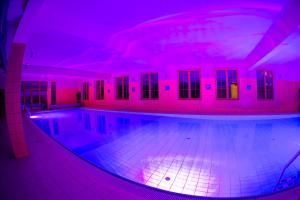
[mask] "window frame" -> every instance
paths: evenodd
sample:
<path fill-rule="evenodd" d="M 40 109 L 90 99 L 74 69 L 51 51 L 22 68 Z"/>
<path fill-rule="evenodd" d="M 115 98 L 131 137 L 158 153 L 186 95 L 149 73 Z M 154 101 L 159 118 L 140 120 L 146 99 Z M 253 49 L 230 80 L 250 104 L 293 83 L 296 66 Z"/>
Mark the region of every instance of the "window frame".
<path fill-rule="evenodd" d="M 50 91 L 51 95 L 51 105 L 56 105 L 57 103 L 57 85 L 56 81 L 51 81 L 50 83 L 51 93 Z"/>
<path fill-rule="evenodd" d="M 202 89 L 201 78 L 202 80 L 201 74 L 201 70 L 198 68 L 187 69 L 177 70 L 177 98 L 180 100 L 201 100 L 202 98 Z M 187 72 L 188 74 L 188 90 L 187 88 L 188 93 L 188 97 L 186 98 L 182 98 L 180 95 L 180 72 Z M 191 98 L 192 94 L 191 83 L 192 85 L 191 78 L 191 72 L 194 72 L 192 71 L 197 71 L 199 74 L 199 97 L 195 98 Z"/>
<path fill-rule="evenodd" d="M 260 70 L 256 70 L 256 99 L 260 101 L 271 101 L 275 99 L 275 87 L 274 74 L 272 70 L 262 69 L 258 69 Z M 264 75 L 264 87 L 263 85 L 264 91 L 264 98 L 259 98 L 258 95 L 258 80 L 257 73 L 259 72 L 263 72 L 263 74 L 266 72 L 270 72 L 272 76 L 272 98 L 267 98 L 267 88 L 266 79 L 266 75 Z"/>
<path fill-rule="evenodd" d="M 160 99 L 159 90 L 159 73 L 157 72 L 148 72 L 146 73 L 142 73 L 140 77 L 140 84 L 141 82 L 140 89 L 141 93 L 140 94 L 140 99 L 145 100 L 158 100 Z M 157 86 L 158 84 L 157 91 L 157 98 L 153 98 L 152 95 L 152 91 L 154 91 L 150 88 L 152 88 L 151 81 L 151 75 L 157 75 Z M 149 85 L 148 94 L 148 98 L 146 98 L 144 97 L 143 80 L 143 76 L 144 76 L 147 75 L 148 77 L 148 87 Z"/>
<path fill-rule="evenodd" d="M 216 100 L 234 100 L 232 101 L 240 100 L 240 85 L 239 72 L 237 68 L 217 68 L 215 71 L 215 82 L 216 90 L 215 94 L 216 96 Z M 228 85 L 229 81 L 228 76 L 228 71 L 236 71 L 237 81 L 237 98 L 229 98 L 229 94 Z M 219 98 L 218 95 L 218 81 L 217 72 L 219 71 L 225 71 L 226 81 L 226 98 Z"/>
<path fill-rule="evenodd" d="M 90 86 L 88 81 L 84 81 L 86 82 L 83 82 L 82 87 L 82 100 L 84 101 L 88 101 L 89 99 L 89 88 Z"/>
<path fill-rule="evenodd" d="M 118 100 L 129 100 L 130 98 L 130 81 L 129 76 L 123 75 L 125 76 L 121 76 L 115 77 L 115 99 Z M 118 89 L 118 79 L 121 79 L 122 82 L 121 87 L 121 98 L 119 98 L 118 93 L 119 92 Z M 125 81 L 126 77 L 128 81 L 128 95 L 125 99 Z"/>
<path fill-rule="evenodd" d="M 95 83 L 95 100 L 104 100 L 105 98 L 105 82 L 102 78 L 101 80 L 96 80 Z M 99 81 L 99 88 L 98 88 L 97 89 L 97 84 Z M 99 89 L 99 91 L 97 90 Z"/>
<path fill-rule="evenodd" d="M 45 110 L 48 108 L 49 92 L 51 96 L 51 86 L 51 84 L 49 88 L 49 82 L 47 81 L 21 81 L 20 100 L 20 104 L 23 108 L 23 109 L 27 108 L 31 110 L 33 109 L 36 110 Z M 50 96 L 50 100 L 51 101 L 51 97 Z M 51 105 L 51 103 L 50 101 L 50 105 Z"/>

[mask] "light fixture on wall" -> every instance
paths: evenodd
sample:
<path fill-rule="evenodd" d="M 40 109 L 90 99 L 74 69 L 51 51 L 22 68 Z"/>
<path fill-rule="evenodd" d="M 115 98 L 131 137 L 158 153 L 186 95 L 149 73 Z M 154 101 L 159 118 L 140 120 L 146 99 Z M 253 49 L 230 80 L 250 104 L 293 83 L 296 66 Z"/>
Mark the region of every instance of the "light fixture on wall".
<path fill-rule="evenodd" d="M 206 84 L 205 88 L 207 89 L 205 90 L 211 90 L 211 84 Z"/>
<path fill-rule="evenodd" d="M 165 91 L 169 91 L 171 89 L 170 86 L 171 85 L 166 85 L 165 87 Z"/>
<path fill-rule="evenodd" d="M 252 88 L 253 87 L 249 84 L 246 85 L 246 90 L 250 91 Z"/>

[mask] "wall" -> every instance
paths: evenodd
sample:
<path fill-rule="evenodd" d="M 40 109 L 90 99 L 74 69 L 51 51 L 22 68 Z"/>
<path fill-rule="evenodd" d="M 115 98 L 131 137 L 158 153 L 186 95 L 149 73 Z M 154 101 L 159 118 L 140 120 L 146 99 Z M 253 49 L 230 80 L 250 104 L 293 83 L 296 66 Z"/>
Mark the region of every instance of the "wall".
<path fill-rule="evenodd" d="M 56 103 L 57 105 L 70 104 L 76 104 L 77 102 L 76 97 L 76 93 L 79 92 L 80 92 L 80 84 L 75 80 L 56 80 Z M 49 84 L 48 88 L 51 89 L 51 82 L 49 82 Z M 51 97 L 49 94 L 48 96 L 51 98 Z M 48 101 L 49 103 L 52 101 Z"/>
<path fill-rule="evenodd" d="M 48 82 L 47 93 L 47 100 L 48 108 L 50 108 L 51 100 L 51 82 L 54 81 L 56 82 L 56 105 L 76 104 L 77 102 L 76 97 L 76 93 L 81 91 L 80 90 L 80 83 L 78 79 L 59 78 L 55 77 L 45 77 L 31 76 L 27 74 L 25 76 L 23 73 L 23 76 L 22 80 L 25 81 L 46 81 Z"/>
<path fill-rule="evenodd" d="M 298 90 L 300 87 L 300 82 L 286 79 L 287 74 L 280 72 L 273 71 L 274 79 L 274 90 L 275 96 L 273 100 L 257 100 L 256 75 L 256 70 L 251 70 L 253 71 L 238 69 L 239 87 L 239 100 L 218 100 L 216 97 L 216 85 L 215 72 L 216 68 L 199 69 L 201 74 L 201 99 L 193 100 L 183 100 L 178 98 L 178 81 L 177 79 L 179 67 L 171 70 L 159 71 L 159 100 L 142 100 L 141 96 L 140 79 L 140 75 L 146 71 L 131 72 L 120 74 L 114 74 L 112 79 L 105 81 L 105 100 L 95 100 L 95 80 L 89 80 L 90 85 L 89 90 L 89 101 L 83 101 L 83 106 L 104 109 L 127 110 L 137 111 L 154 112 L 181 113 L 275 113 L 298 112 L 298 106 L 300 101 L 298 98 Z M 115 95 L 115 77 L 129 74 L 130 84 L 130 96 L 129 100 L 116 100 Z M 166 91 L 166 86 L 170 86 L 170 90 Z M 211 89 L 207 89 L 207 85 L 211 85 Z M 247 89 L 250 85 L 251 89 Z M 188 68 L 191 69 L 198 69 L 196 68 Z"/>

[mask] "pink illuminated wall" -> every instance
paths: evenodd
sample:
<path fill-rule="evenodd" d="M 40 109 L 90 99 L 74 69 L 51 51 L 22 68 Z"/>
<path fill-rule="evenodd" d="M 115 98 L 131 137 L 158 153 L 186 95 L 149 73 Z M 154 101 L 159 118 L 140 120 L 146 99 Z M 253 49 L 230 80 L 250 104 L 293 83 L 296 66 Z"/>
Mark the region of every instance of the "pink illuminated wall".
<path fill-rule="evenodd" d="M 177 74 L 177 70 L 161 73 L 159 73 L 159 100 L 143 100 L 141 96 L 140 72 L 128 73 L 130 80 L 130 96 L 129 100 L 117 100 L 115 90 L 115 80 L 113 79 L 105 81 L 105 100 L 95 100 L 95 84 L 94 80 L 90 80 L 90 99 L 87 101 L 83 101 L 84 106 L 89 107 L 93 107 L 107 109 L 126 110 L 175 113 L 261 113 L 294 112 L 298 112 L 298 106 L 300 102 L 298 98 L 298 89 L 300 89 L 300 82 L 286 80 L 282 80 L 279 78 L 283 74 L 274 74 L 274 90 L 275 96 L 273 100 L 257 100 L 256 71 L 248 72 L 238 71 L 239 79 L 239 100 L 221 100 L 217 99 L 215 69 L 195 68 L 190 69 L 200 69 L 201 73 L 201 99 L 191 100 L 179 99 Z M 165 90 L 167 85 L 171 90 Z M 212 89 L 207 89 L 209 84 Z M 119 74 L 123 75 L 127 74 Z"/>
<path fill-rule="evenodd" d="M 45 0 L 31 26 L 33 30 L 28 38 L 27 47 L 24 62 L 28 67 L 23 72 L 29 74 L 35 71 L 46 74 L 57 74 L 50 80 L 57 80 L 57 102 L 61 104 L 73 103 L 75 99 L 75 93 L 81 90 L 83 81 L 90 81 L 90 99 L 82 102 L 84 106 L 111 109 L 143 111 L 192 113 L 245 113 L 296 112 L 299 104 L 298 93 L 300 86 L 300 36 L 299 15 L 297 11 L 297 1 L 269 0 L 242 1 L 238 0 L 186 1 L 178 0 L 161 2 L 156 0 L 147 3 L 134 0 L 125 3 L 117 0 L 109 1 L 94 1 L 90 5 L 81 0 L 71 7 L 69 0 L 57 1 Z M 217 100 L 216 95 L 216 69 L 238 69 L 239 100 Z M 189 70 L 198 69 L 201 73 L 201 100 L 181 100 L 178 96 L 178 70 Z M 256 71 L 261 69 L 271 70 L 274 75 L 274 90 L 275 94 L 273 100 L 257 100 Z M 140 77 L 142 73 L 154 73 L 159 73 L 159 100 L 141 100 Z M 129 76 L 130 82 L 130 100 L 115 100 L 115 78 L 124 75 Z M 95 100 L 94 94 L 95 80 L 105 80 L 105 100 Z M 60 69 L 64 69 L 65 76 L 72 72 L 76 78 L 72 79 L 74 84 L 70 86 L 67 80 L 59 76 Z M 296 2 L 294 6 L 287 7 L 289 2 Z M 21 31 L 17 37 L 22 38 Z M 165 90 L 167 86 L 171 90 Z"/>
<path fill-rule="evenodd" d="M 57 90 L 56 97 L 57 105 L 71 104 L 75 104 L 77 103 L 76 98 L 76 93 L 79 92 L 80 92 L 80 88 L 78 84 L 78 82 L 69 81 L 65 81 L 57 80 L 56 83 L 56 88 L 57 86 L 56 92 Z"/>
<path fill-rule="evenodd" d="M 48 77 L 44 77 L 42 78 L 41 76 L 33 75 L 23 74 L 22 81 L 46 81 L 48 82 L 47 91 L 47 98 L 48 108 L 50 108 L 51 102 L 51 82 L 56 82 L 56 105 L 61 106 L 75 104 L 77 103 L 76 97 L 76 93 L 81 91 L 80 80 L 79 80 L 72 78 L 65 78 L 52 76 Z"/>

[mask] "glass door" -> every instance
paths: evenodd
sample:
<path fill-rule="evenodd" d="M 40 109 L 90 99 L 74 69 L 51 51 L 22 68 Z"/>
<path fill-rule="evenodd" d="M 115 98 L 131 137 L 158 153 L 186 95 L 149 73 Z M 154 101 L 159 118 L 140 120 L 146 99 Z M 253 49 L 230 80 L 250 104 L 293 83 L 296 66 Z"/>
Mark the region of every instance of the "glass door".
<path fill-rule="evenodd" d="M 45 81 L 22 81 L 21 92 L 21 103 L 22 109 L 37 110 L 43 110 L 47 109 L 47 82 Z"/>

